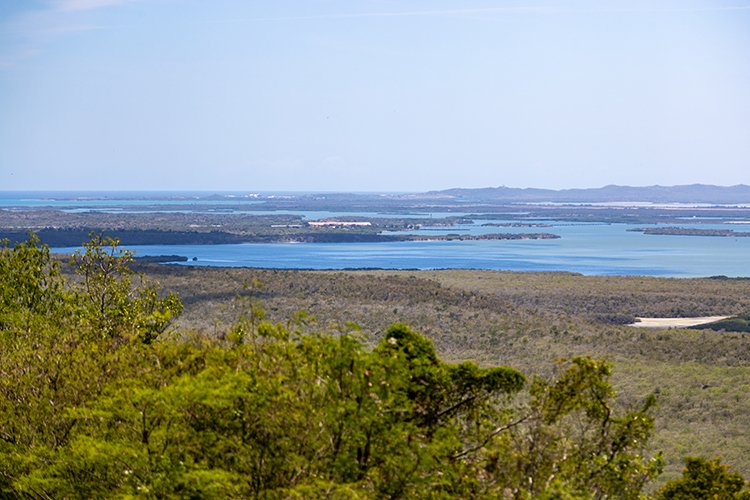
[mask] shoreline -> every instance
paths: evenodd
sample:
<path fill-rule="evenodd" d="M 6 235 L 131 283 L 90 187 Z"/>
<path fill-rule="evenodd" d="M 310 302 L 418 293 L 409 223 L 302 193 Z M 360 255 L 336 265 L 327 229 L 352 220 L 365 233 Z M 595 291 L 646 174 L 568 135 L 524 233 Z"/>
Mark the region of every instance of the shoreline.
<path fill-rule="evenodd" d="M 112 230 L 108 229 L 86 228 L 67 229 L 45 228 L 34 232 L 44 244 L 54 247 L 77 247 L 89 240 L 92 232 L 119 239 L 121 245 L 209 245 L 255 243 L 289 244 L 298 243 L 364 243 L 418 241 L 460 241 L 560 239 L 559 235 L 548 233 L 496 233 L 476 235 L 455 234 L 437 235 L 403 234 L 388 234 L 353 232 L 309 232 L 266 234 L 241 234 L 222 231 L 199 232 L 195 231 L 168 231 L 141 229 Z M 0 230 L 0 240 L 7 239 L 11 245 L 26 241 L 30 232 L 26 230 Z"/>

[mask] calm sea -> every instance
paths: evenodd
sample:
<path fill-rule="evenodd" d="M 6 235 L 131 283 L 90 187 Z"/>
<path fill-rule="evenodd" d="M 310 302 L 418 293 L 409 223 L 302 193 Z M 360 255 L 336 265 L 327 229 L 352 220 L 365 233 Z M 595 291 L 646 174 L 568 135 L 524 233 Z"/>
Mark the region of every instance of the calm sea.
<path fill-rule="evenodd" d="M 645 235 L 627 230 L 636 227 L 624 224 L 577 224 L 561 221 L 536 220 L 553 226 L 534 228 L 483 227 L 480 224 L 511 222 L 501 219 L 484 219 L 471 224 L 452 228 L 450 232 L 469 234 L 492 232 L 550 232 L 562 237 L 555 240 L 432 241 L 380 243 L 334 243 L 203 245 L 160 245 L 127 247 L 138 255 L 182 255 L 192 260 L 181 265 L 239 266 L 298 269 L 384 268 L 389 269 L 441 269 L 445 268 L 532 271 L 568 271 L 591 275 L 642 275 L 688 277 L 724 275 L 732 277 L 750 276 L 750 238 Z M 167 210 L 169 205 L 191 205 L 187 211 L 202 212 L 204 205 L 248 204 L 237 211 L 248 213 L 270 213 L 252 209 L 257 200 L 250 198 L 235 198 L 221 201 L 200 199 L 206 193 L 180 193 L 181 199 L 174 199 L 175 193 L 126 193 L 85 193 L 74 196 L 68 193 L 0 193 L 0 207 L 22 207 L 45 206 L 77 211 L 86 210 L 140 211 L 139 206 Z M 721 219 L 705 219 L 689 228 L 750 230 L 750 225 L 729 223 Z M 285 212 L 312 219 L 354 213 L 350 212 Z M 421 234 L 445 234 L 445 230 L 422 229 Z M 459 214 L 426 213 L 418 214 L 425 218 Z M 355 212 L 359 215 L 385 216 L 385 214 Z M 58 252 L 73 252 L 73 248 L 57 248 Z"/>

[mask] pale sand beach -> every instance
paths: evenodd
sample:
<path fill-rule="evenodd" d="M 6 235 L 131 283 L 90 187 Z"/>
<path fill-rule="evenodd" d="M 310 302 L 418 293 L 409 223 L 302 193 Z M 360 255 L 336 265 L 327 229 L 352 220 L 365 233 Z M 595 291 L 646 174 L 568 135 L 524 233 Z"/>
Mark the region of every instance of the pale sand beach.
<path fill-rule="evenodd" d="M 644 328 L 682 328 L 705 324 L 729 318 L 731 316 L 709 316 L 705 317 L 670 318 L 650 318 L 638 317 L 638 322 L 630 324 L 629 326 Z"/>

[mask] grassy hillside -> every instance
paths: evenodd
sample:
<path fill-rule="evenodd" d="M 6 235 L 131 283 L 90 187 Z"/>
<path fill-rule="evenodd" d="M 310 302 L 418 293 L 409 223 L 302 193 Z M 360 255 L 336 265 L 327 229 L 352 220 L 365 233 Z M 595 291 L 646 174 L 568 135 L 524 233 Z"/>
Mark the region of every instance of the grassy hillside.
<path fill-rule="evenodd" d="M 682 457 L 688 454 L 721 455 L 724 461 L 746 476 L 750 474 L 750 338 L 747 334 L 682 329 L 660 330 L 637 329 L 616 323 L 635 316 L 679 316 L 734 315 L 750 309 L 750 281 L 719 279 L 670 279 L 639 277 L 587 277 L 564 273 L 516 273 L 481 271 L 395 271 L 325 272 L 204 268 L 145 265 L 138 268 L 183 298 L 185 305 L 180 331 L 195 329 L 220 334 L 252 305 L 263 307 L 269 320 L 286 321 L 294 311 L 304 309 L 324 322 L 357 322 L 372 343 L 391 322 L 406 321 L 430 337 L 443 358 L 455 362 L 470 359 L 486 366 L 500 364 L 515 366 L 527 373 L 547 374 L 556 358 L 583 355 L 604 357 L 614 362 L 614 383 L 624 404 L 634 404 L 644 395 L 655 391 L 658 398 L 656 438 L 652 440 L 653 449 L 664 451 L 667 464 L 660 481 L 676 477 L 682 468 Z"/>

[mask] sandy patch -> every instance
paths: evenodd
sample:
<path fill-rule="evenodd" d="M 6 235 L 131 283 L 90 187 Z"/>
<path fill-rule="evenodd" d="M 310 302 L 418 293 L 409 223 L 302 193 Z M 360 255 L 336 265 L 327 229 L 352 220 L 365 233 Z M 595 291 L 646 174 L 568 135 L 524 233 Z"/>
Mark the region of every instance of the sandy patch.
<path fill-rule="evenodd" d="M 684 328 L 713 322 L 729 318 L 731 316 L 709 316 L 707 317 L 675 318 L 636 318 L 641 321 L 628 325 L 631 326 L 645 328 Z"/>

